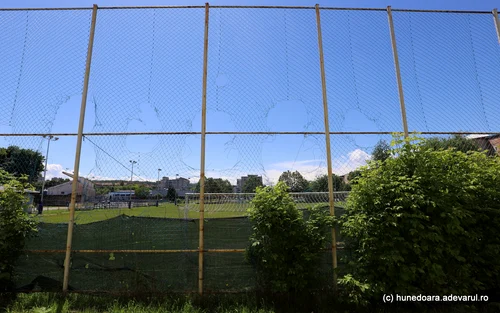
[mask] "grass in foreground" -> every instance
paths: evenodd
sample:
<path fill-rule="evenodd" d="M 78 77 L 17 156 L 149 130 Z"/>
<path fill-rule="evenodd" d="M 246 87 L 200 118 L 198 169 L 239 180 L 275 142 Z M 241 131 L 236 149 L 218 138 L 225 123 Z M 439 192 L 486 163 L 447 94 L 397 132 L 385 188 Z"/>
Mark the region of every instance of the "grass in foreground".
<path fill-rule="evenodd" d="M 149 313 L 158 312 L 187 313 L 224 312 L 267 313 L 275 312 L 270 309 L 264 309 L 249 305 L 245 305 L 238 301 L 234 301 L 218 303 L 208 303 L 207 306 L 200 305 L 187 297 L 153 298 L 132 299 L 123 297 L 102 296 L 79 294 L 70 294 L 66 297 L 59 294 L 43 293 L 37 293 L 33 294 L 18 294 L 16 299 L 7 305 L 4 312 L 11 313 L 25 312 L 42 313 L 49 313 L 84 312 L 88 313 L 101 312 L 126 312 Z"/>
<path fill-rule="evenodd" d="M 480 305 L 452 303 L 434 305 L 427 303 L 384 304 L 381 302 L 370 307 L 363 308 L 337 303 L 331 299 L 335 296 L 322 292 L 316 294 L 288 296 L 284 295 L 265 295 L 259 296 L 255 293 L 241 294 L 225 294 L 206 296 L 200 298 L 194 295 L 190 296 L 184 296 L 178 295 L 141 297 L 79 294 L 74 293 L 64 296 L 62 294 L 50 293 L 19 294 L 13 299 L 12 294 L 4 295 L 0 294 L 0 312 L 13 313 L 27 312 L 36 313 L 95 313 L 99 312 L 148 313 L 164 312 L 169 313 L 294 313 L 376 312 L 413 313 L 413 312 L 426 313 L 455 312 L 459 313 L 480 312 L 498 312 L 497 307 L 486 304 Z"/>

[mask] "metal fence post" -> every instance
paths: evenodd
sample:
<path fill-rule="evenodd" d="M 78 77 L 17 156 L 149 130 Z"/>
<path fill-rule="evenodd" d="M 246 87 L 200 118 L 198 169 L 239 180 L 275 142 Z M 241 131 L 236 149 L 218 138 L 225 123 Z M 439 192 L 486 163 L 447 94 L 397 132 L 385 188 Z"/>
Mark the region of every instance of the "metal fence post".
<path fill-rule="evenodd" d="M 316 12 L 316 16 L 318 40 L 318 44 L 320 64 L 322 87 L 322 94 L 324 114 L 325 135 L 326 141 L 327 168 L 328 174 L 329 203 L 331 217 L 335 215 L 334 208 L 334 192 L 333 188 L 332 165 L 331 157 L 330 138 L 328 107 L 325 71 L 324 64 L 324 59 L 322 41 L 322 37 L 319 5 L 317 3 L 315 7 Z M 332 247 L 333 279 L 333 285 L 335 292 L 337 289 L 337 275 L 336 271 L 337 267 L 337 255 L 336 232 L 335 226 L 332 230 Z"/>
<path fill-rule="evenodd" d="M 396 39 L 394 29 L 392 14 L 391 8 L 389 5 L 387 8 L 389 26 L 393 53 L 398 89 L 400 104 L 401 110 L 404 135 L 405 138 L 408 137 L 408 129 L 406 112 L 404 99 L 404 95 L 401 77 L 400 70 L 398 55 L 396 43 Z"/>
<path fill-rule="evenodd" d="M 77 190 L 79 174 L 80 159 L 84 125 L 86 105 L 90 70 L 92 57 L 92 53 L 95 30 L 97 11 L 98 7 L 95 3 L 93 6 L 91 26 L 90 30 L 86 64 L 83 86 L 78 132 L 73 176 L 71 200 L 69 210 L 70 214 L 68 226 L 67 241 L 66 252 L 64 264 L 63 291 L 65 293 L 68 289 L 70 264 L 72 241 Z"/>
<path fill-rule="evenodd" d="M 198 284 L 198 291 L 201 296 L 203 293 L 203 284 L 204 274 L 203 270 L 204 252 L 204 199 L 205 185 L 204 187 L 205 179 L 205 149 L 206 127 L 206 101 L 207 79 L 208 46 L 209 9 L 209 3 L 205 3 L 205 20 L 204 43 L 203 70 L 202 93 L 202 117 L 201 140 L 200 184 L 199 226 L 199 261 Z"/>

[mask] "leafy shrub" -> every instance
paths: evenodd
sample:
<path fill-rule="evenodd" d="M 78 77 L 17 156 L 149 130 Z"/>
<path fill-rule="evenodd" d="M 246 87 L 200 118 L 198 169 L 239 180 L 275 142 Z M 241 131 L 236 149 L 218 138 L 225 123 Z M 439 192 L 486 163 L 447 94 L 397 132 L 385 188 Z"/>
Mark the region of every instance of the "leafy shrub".
<path fill-rule="evenodd" d="M 309 217 L 304 219 L 301 211 L 297 209 L 292 197 L 288 193 L 288 188 L 285 183 L 280 182 L 273 188 L 269 187 L 257 188 L 257 193 L 252 202 L 252 206 L 249 210 L 250 219 L 253 223 L 253 233 L 250 239 L 250 245 L 247 250 L 247 259 L 256 267 L 258 282 L 263 289 L 279 292 L 291 292 L 303 290 L 316 284 L 318 277 L 318 262 L 326 243 L 329 234 L 328 230 L 333 226 L 334 220 L 325 209 L 319 206 L 309 209 Z"/>
<path fill-rule="evenodd" d="M 17 180 L 11 177 L 5 172 L 0 169 L 0 185 L 3 185 L 4 190 L 0 194 L 0 292 L 11 290 L 13 283 L 12 284 L 15 263 L 21 254 L 27 238 L 33 235 L 36 231 L 36 223 L 24 212 L 23 208 L 26 202 L 26 196 L 24 191 L 28 186 L 26 176 Z"/>
<path fill-rule="evenodd" d="M 474 294 L 479 291 L 499 289 L 500 285 L 500 239 L 498 232 L 500 225 L 500 160 L 477 151 L 462 152 L 453 149 L 436 150 L 420 138 L 396 139 L 392 143 L 391 156 L 384 161 L 374 161 L 362 169 L 362 175 L 357 180 L 348 199 L 346 212 L 341 221 L 341 232 L 346 239 L 347 246 L 354 254 L 349 263 L 350 276 L 345 276 L 341 283 L 353 287 L 351 291 L 379 300 L 382 293 L 405 294 Z"/>

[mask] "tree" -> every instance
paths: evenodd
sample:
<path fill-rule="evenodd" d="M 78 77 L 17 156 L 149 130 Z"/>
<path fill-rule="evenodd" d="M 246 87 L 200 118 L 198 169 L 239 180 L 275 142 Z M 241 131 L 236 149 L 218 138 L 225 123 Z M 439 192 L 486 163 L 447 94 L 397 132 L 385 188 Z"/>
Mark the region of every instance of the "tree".
<path fill-rule="evenodd" d="M 329 191 L 328 184 L 328 175 L 324 175 L 317 177 L 311 184 L 311 190 L 314 192 L 327 192 Z M 349 185 L 344 182 L 343 178 L 332 173 L 334 191 L 348 191 L 351 189 Z"/>
<path fill-rule="evenodd" d="M 469 151 L 477 151 L 482 150 L 480 146 L 474 141 L 468 139 L 461 135 L 455 135 L 448 138 L 442 138 L 436 137 L 430 138 L 421 143 L 423 147 L 435 150 L 439 150 L 441 149 L 445 150 L 450 148 L 455 150 L 464 152 L 465 153 Z"/>
<path fill-rule="evenodd" d="M 207 193 L 232 193 L 232 188 L 231 184 L 228 180 L 224 180 L 220 178 L 212 178 L 208 177 L 210 178 L 205 178 L 205 187 L 204 192 Z M 195 192 L 200 192 L 200 182 L 198 181 L 195 188 Z"/>
<path fill-rule="evenodd" d="M 70 181 L 70 179 L 57 177 L 53 177 L 52 179 L 48 180 L 45 181 L 45 188 L 48 188 L 56 186 Z M 37 189 L 42 187 L 42 183 L 40 182 L 35 183 L 37 184 L 33 184 Z"/>
<path fill-rule="evenodd" d="M 263 186 L 262 182 L 262 178 L 255 176 L 250 176 L 246 181 L 242 188 L 242 192 L 245 193 L 254 193 L 257 187 L 261 187 Z"/>
<path fill-rule="evenodd" d="M 352 171 L 348 174 L 347 179 L 349 184 L 357 183 L 356 182 L 356 178 L 360 177 L 361 175 L 361 171 L 357 169 L 357 170 Z"/>
<path fill-rule="evenodd" d="M 426 142 L 414 137 L 406 139 L 395 138 L 391 156 L 381 163 L 371 163 L 361 169 L 362 174 L 353 188 L 347 201 L 346 213 L 341 220 L 340 229 L 348 250 L 352 253 L 346 270 L 350 274 L 339 281 L 347 289 L 365 290 L 361 294 L 376 300 L 384 294 L 469 294 L 483 292 L 497 288 L 500 275 L 500 239 L 497 232 L 500 227 L 500 159 L 488 157 L 486 153 L 477 151 L 466 153 L 454 150 L 437 150 L 428 148 Z"/>
<path fill-rule="evenodd" d="M 293 172 L 287 171 L 281 174 L 279 178 L 279 181 L 284 182 L 289 188 L 291 192 L 302 192 L 307 189 L 308 185 L 308 181 L 297 171 Z"/>
<path fill-rule="evenodd" d="M 174 187 L 169 187 L 166 195 L 166 199 L 169 201 L 175 201 L 176 197 L 177 197 L 177 193 Z"/>
<path fill-rule="evenodd" d="M 390 146 L 385 140 L 380 140 L 375 146 L 373 151 L 372 154 L 372 160 L 385 161 L 390 155 L 390 151 L 391 147 Z"/>
<path fill-rule="evenodd" d="M 329 231 L 333 225 L 334 218 L 329 216 L 329 212 L 319 205 L 309 210 L 308 218 L 304 219 L 301 212 L 296 206 L 287 186 L 284 182 L 280 182 L 274 187 L 258 187 L 249 212 L 253 232 L 246 253 L 247 260 L 257 269 L 257 281 L 262 289 L 280 292 L 298 292 L 312 287 L 319 288 L 322 277 L 319 270 L 322 251 L 326 244 Z"/>
<path fill-rule="evenodd" d="M 37 232 L 36 222 L 32 219 L 24 212 L 24 207 L 27 199 L 24 190 L 32 188 L 27 182 L 27 176 L 23 176 L 18 179 L 14 179 L 14 177 L 5 171 L 0 169 L 0 183 L 5 188 L 0 194 L 0 292 L 13 291 L 14 284 L 13 281 L 13 276 L 17 260 L 22 254 L 27 239 L 33 236 Z"/>
<path fill-rule="evenodd" d="M 0 148 L 0 167 L 17 177 L 21 177 L 23 175 L 27 175 L 29 183 L 35 183 L 44 169 L 44 165 L 43 164 L 44 158 L 40 152 L 29 149 L 23 149 L 16 146 L 10 146 L 7 148 Z"/>
<path fill-rule="evenodd" d="M 136 184 L 134 187 L 135 197 L 139 199 L 145 199 L 150 195 L 150 191 L 148 187 L 147 186 L 143 186 Z"/>

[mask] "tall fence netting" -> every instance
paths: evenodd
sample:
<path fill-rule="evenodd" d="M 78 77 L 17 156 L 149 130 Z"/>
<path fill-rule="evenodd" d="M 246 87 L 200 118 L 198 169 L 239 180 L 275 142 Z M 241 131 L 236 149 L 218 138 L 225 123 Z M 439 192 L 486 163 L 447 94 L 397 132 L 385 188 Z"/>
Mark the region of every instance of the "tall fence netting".
<path fill-rule="evenodd" d="M 247 214 L 257 186 L 272 186 L 281 180 L 293 185 L 291 195 L 300 210 L 318 204 L 328 209 L 328 164 L 316 13 L 314 9 L 270 8 L 213 8 L 209 9 L 206 91 L 206 116 L 202 116 L 205 8 L 97 8 L 78 181 L 69 286 L 71 290 L 109 292 L 195 292 L 199 286 L 199 249 L 203 241 L 203 287 L 205 291 L 224 292 L 255 290 L 255 272 L 244 256 L 252 229 Z M 330 140 L 330 150 L 336 215 L 341 215 L 358 169 L 377 156 L 377 149 L 403 130 L 402 115 L 406 115 L 409 132 L 419 132 L 436 147 L 442 147 L 444 139 L 454 138 L 453 144 L 458 150 L 486 149 L 490 155 L 498 154 L 499 134 L 500 47 L 491 14 L 416 12 L 392 10 L 403 93 L 399 93 L 387 11 L 378 10 L 320 9 Z M 14 176 L 26 175 L 33 186 L 26 209 L 40 222 L 37 237 L 30 239 L 17 268 L 16 284 L 19 290 L 61 290 L 62 285 L 77 134 L 92 16 L 92 9 L 67 10 L 0 10 L 0 118 L 0 168 Z M 331 251 L 326 248 L 320 269 L 326 282 L 317 288 L 331 287 L 333 276 Z M 203 232 L 200 227 L 201 158 L 205 159 L 204 211 Z M 341 234 L 337 233 L 340 272 L 348 258 Z M 204 117 L 207 134 L 202 136 Z M 406 106 L 402 112 L 401 96 Z"/>

